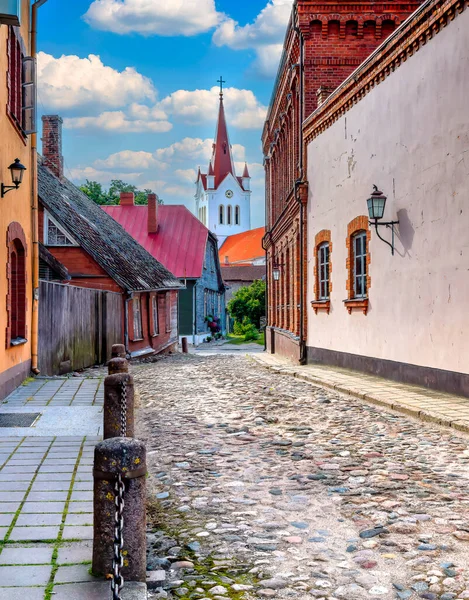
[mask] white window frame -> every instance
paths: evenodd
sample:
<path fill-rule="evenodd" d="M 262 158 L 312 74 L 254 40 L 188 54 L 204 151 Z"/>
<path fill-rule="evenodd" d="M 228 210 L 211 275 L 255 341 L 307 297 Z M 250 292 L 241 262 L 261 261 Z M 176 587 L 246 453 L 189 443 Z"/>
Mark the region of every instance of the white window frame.
<path fill-rule="evenodd" d="M 240 225 L 240 220 L 241 222 L 240 215 L 240 207 L 241 206 L 237 205 L 235 207 L 235 225 Z"/>
<path fill-rule="evenodd" d="M 225 216 L 225 209 L 224 205 L 219 205 L 219 224 L 222 225 L 224 224 Z"/>
<path fill-rule="evenodd" d="M 159 320 L 158 301 L 158 297 L 155 293 L 155 295 L 151 296 L 151 305 L 153 325 L 153 335 L 154 337 L 158 335 L 159 335 Z"/>
<path fill-rule="evenodd" d="M 329 243 L 327 241 L 320 244 L 318 248 L 318 277 L 319 289 L 318 300 L 329 300 L 330 298 L 329 284 L 330 280 L 330 248 Z M 324 288 L 324 294 L 323 291 L 323 286 Z"/>
<path fill-rule="evenodd" d="M 138 341 L 143 339 L 143 328 L 142 313 L 141 300 L 140 296 L 133 298 L 132 306 L 133 316 L 133 341 Z"/>
<path fill-rule="evenodd" d="M 360 299 L 367 298 L 367 232 L 364 230 L 356 233 L 352 236 L 352 248 L 353 262 L 352 266 L 353 270 L 353 284 L 354 298 Z M 362 281 L 362 292 L 357 292 L 358 287 L 357 283 L 359 279 Z M 360 253 L 357 253 L 357 244 L 360 239 L 361 250 Z M 360 265 L 360 273 L 357 273 L 357 260 Z"/>
<path fill-rule="evenodd" d="M 44 211 L 44 246 L 61 247 L 79 247 L 79 245 L 73 237 L 68 232 L 65 228 L 61 225 L 46 211 Z M 48 232 L 49 226 L 49 222 L 53 224 L 60 232 L 72 242 L 71 244 L 55 244 L 50 242 Z"/>

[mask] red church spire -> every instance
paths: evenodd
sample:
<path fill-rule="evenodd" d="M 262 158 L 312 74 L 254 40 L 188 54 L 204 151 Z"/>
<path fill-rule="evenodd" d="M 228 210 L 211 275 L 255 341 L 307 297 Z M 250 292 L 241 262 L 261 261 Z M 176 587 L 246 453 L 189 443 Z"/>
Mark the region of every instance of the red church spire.
<path fill-rule="evenodd" d="M 215 176 L 215 185 L 218 186 L 229 172 L 236 178 L 235 169 L 229 139 L 223 102 L 223 81 L 220 77 L 220 101 L 217 127 L 213 149 L 212 163 Z"/>
<path fill-rule="evenodd" d="M 245 162 L 244 172 L 243 173 L 242 177 L 245 178 L 250 178 L 249 170 L 248 169 L 247 162 Z"/>

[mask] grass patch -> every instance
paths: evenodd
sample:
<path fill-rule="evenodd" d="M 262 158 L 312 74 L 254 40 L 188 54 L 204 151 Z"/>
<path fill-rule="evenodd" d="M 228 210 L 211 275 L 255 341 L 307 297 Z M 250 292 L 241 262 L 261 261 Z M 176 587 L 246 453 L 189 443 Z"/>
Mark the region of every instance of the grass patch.
<path fill-rule="evenodd" d="M 246 572 L 252 565 L 241 564 L 235 557 L 228 558 L 226 562 L 230 564 L 216 566 L 216 560 L 212 554 L 204 556 L 190 549 L 187 545 L 187 538 L 181 539 L 180 534 L 183 530 L 185 534 L 195 525 L 187 523 L 185 516 L 178 512 L 173 508 L 163 508 L 159 502 L 152 498 L 147 498 L 147 521 L 153 531 L 164 531 L 165 535 L 176 540 L 177 544 L 184 549 L 184 556 L 179 560 L 189 560 L 194 564 L 193 573 L 202 579 L 198 581 L 198 587 L 207 588 L 204 584 L 204 579 L 216 582 L 209 586 L 222 585 L 227 589 L 227 593 L 224 597 L 228 600 L 244 600 L 250 597 L 249 592 L 243 591 L 236 592 L 230 588 L 235 583 L 255 586 L 258 581 L 255 576 Z M 190 589 L 186 595 L 179 596 L 179 600 L 193 600 L 193 589 Z M 222 579 L 227 577 L 232 580 L 233 584 L 228 584 Z M 200 526 L 204 526 L 201 521 Z"/>
<path fill-rule="evenodd" d="M 237 345 L 250 344 L 254 343 L 264 347 L 265 343 L 265 333 L 261 332 L 258 339 L 256 340 L 245 341 L 245 339 L 243 335 L 228 334 L 228 343 L 231 344 Z"/>

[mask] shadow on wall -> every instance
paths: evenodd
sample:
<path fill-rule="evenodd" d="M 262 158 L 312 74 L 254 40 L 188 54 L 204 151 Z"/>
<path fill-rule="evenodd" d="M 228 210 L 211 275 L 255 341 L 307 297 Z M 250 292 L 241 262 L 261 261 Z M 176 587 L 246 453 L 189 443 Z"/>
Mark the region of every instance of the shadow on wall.
<path fill-rule="evenodd" d="M 396 234 L 402 245 L 404 250 L 403 256 L 410 255 L 409 251 L 411 250 L 415 233 L 415 231 L 409 218 L 408 215 L 407 209 L 402 209 L 397 212 L 397 217 L 399 221 L 398 230 Z"/>

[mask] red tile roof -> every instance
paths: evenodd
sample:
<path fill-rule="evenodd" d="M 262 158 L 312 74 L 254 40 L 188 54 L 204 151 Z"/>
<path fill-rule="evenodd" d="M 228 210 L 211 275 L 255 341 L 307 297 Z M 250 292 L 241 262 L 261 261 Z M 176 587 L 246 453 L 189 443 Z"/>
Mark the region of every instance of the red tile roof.
<path fill-rule="evenodd" d="M 206 245 L 209 231 L 184 205 L 158 205 L 158 233 L 148 233 L 147 224 L 147 206 L 103 206 L 102 208 L 122 226 L 134 239 L 178 278 L 199 278 L 202 274 Z"/>
<path fill-rule="evenodd" d="M 237 263 L 248 263 L 257 258 L 265 256 L 265 251 L 262 247 L 262 239 L 265 234 L 265 227 L 255 229 L 227 237 L 219 250 L 219 256 L 221 265 Z M 228 262 L 225 260 L 228 256 Z"/>

